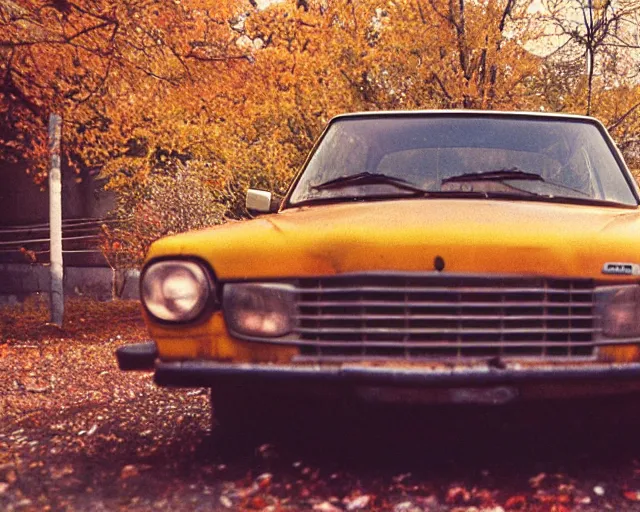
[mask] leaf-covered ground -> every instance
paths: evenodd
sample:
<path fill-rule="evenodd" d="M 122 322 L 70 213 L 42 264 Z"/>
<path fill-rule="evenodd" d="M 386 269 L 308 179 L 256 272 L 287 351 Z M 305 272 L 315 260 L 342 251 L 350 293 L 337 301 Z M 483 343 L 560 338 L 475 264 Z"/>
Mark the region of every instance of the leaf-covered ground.
<path fill-rule="evenodd" d="M 364 409 L 356 422 L 331 413 L 320 417 L 312 428 L 301 431 L 292 426 L 286 436 L 245 448 L 229 446 L 221 452 L 210 444 L 208 397 L 206 390 L 168 390 L 155 388 L 150 374 L 118 372 L 113 353 L 119 344 L 146 339 L 136 303 L 69 301 L 64 329 L 48 325 L 46 308 L 38 301 L 0 310 L 0 510 L 206 510 L 325 511 L 390 510 L 396 512 L 441 511 L 565 511 L 640 510 L 640 408 L 633 399 L 591 402 L 573 405 L 552 403 L 496 409 Z"/>

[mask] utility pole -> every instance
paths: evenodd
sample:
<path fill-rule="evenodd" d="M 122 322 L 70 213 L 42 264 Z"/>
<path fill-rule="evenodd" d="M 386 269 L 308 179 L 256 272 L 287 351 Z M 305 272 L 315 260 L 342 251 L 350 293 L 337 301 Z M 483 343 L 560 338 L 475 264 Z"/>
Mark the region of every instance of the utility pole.
<path fill-rule="evenodd" d="M 63 279 L 62 232 L 62 207 L 61 164 L 60 153 L 62 122 L 61 117 L 56 114 L 50 114 L 48 130 L 51 165 L 49 174 L 50 258 L 51 285 L 50 287 L 50 304 L 51 322 L 59 327 L 62 327 L 64 312 Z"/>

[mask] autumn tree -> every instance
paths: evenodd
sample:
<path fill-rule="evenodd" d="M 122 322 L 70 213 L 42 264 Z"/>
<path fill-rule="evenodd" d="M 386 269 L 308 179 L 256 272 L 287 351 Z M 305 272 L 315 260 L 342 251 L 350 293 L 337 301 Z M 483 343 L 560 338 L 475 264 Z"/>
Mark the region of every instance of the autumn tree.
<path fill-rule="evenodd" d="M 530 0 L 494 0 L 478 2 L 463 0 L 429 0 L 428 5 L 435 16 L 435 22 L 440 29 L 437 59 L 432 63 L 438 84 L 442 84 L 442 90 L 447 107 L 468 108 L 522 108 L 522 99 L 527 80 L 536 75 L 539 68 L 539 59 L 525 48 L 525 41 L 535 36 L 535 20 L 527 12 L 531 4 Z"/>
<path fill-rule="evenodd" d="M 46 178 L 46 117 L 51 110 L 61 113 L 65 123 L 64 163 L 67 170 L 74 170 L 80 177 L 87 172 L 102 172 L 111 187 L 119 191 L 127 190 L 129 195 L 119 194 L 121 210 L 115 213 L 124 220 L 137 213 L 130 206 L 132 197 L 142 202 L 148 193 L 150 180 L 158 180 L 177 169 L 176 160 L 183 162 L 200 153 L 198 126 L 214 122 L 215 113 L 194 94 L 202 83 L 201 76 L 210 73 L 224 77 L 231 65 L 248 59 L 235 44 L 227 20 L 243 5 L 235 1 L 226 6 L 217 1 L 213 10 L 210 3 L 191 0 L 180 2 L 151 2 L 139 0 L 87 0 L 52 2 L 34 0 L 18 3 L 7 1 L 0 5 L 0 70 L 2 77 L 0 88 L 0 114 L 3 128 L 1 150 L 6 158 L 24 158 L 30 162 L 28 169 L 38 184 Z M 193 95 L 179 94 L 187 88 Z M 193 218 L 203 212 L 194 209 Z M 206 157 L 211 157 L 211 151 L 205 150 Z"/>
<path fill-rule="evenodd" d="M 300 164 L 328 119 L 337 113 L 354 110 L 475 107 L 480 108 L 522 108 L 536 100 L 520 98 L 528 79 L 538 71 L 540 59 L 521 47 L 518 35 L 527 32 L 524 16 L 528 3 L 498 2 L 481 7 L 474 4 L 459 13 L 452 5 L 424 2 L 400 1 L 380 7 L 380 2 L 339 0 L 332 2 L 305 2 L 303 8 L 294 2 L 280 3 L 246 17 L 238 31 L 252 50 L 253 62 L 246 70 L 249 78 L 234 94 L 243 99 L 232 105 L 234 112 L 225 117 L 224 130 L 228 145 L 233 140 L 234 160 L 227 159 L 226 168 L 234 168 L 233 177 L 245 176 L 248 183 L 282 190 Z"/>
<path fill-rule="evenodd" d="M 3 126 L 14 128 L 5 138 L 5 153 L 13 150 L 32 157 L 32 168 L 37 180 L 42 180 L 45 170 L 40 164 L 39 151 L 43 147 L 44 120 L 51 109 L 61 112 L 65 120 L 66 162 L 76 169 L 98 167 L 131 150 L 136 143 L 129 130 L 132 110 L 148 108 L 163 101 L 166 93 L 193 79 L 190 64 L 200 60 L 227 57 L 227 33 L 219 29 L 219 18 L 212 16 L 206 5 L 196 0 L 181 2 L 151 2 L 140 0 L 55 1 L 31 0 L 16 3 L 9 0 L 0 4 L 0 69 L 2 73 L 0 100 Z M 231 11 L 216 3 L 216 15 L 226 19 Z"/>
<path fill-rule="evenodd" d="M 637 0 L 544 0 L 541 18 L 544 23 L 545 39 L 548 50 L 544 74 L 546 79 L 538 83 L 551 108 L 556 111 L 563 111 L 593 115 L 602 120 L 609 129 L 636 175 L 640 172 L 640 145 L 638 141 L 640 126 L 640 4 Z"/>

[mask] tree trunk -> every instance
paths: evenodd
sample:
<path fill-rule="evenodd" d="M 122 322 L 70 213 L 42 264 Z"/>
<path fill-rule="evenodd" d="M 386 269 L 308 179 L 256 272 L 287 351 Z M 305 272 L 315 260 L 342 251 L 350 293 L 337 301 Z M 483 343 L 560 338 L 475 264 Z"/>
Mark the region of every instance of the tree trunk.
<path fill-rule="evenodd" d="M 587 50 L 587 64 L 588 68 L 587 71 L 588 75 L 587 94 L 587 104 L 586 115 L 591 115 L 592 103 L 593 80 L 594 74 L 595 58 L 595 54 L 593 49 L 589 47 Z"/>

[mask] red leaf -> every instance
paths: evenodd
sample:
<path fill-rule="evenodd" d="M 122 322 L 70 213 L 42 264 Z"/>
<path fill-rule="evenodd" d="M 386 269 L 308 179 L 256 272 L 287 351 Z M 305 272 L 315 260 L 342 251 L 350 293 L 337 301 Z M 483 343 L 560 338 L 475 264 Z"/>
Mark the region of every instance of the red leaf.
<path fill-rule="evenodd" d="M 504 507 L 508 510 L 525 510 L 527 503 L 526 497 L 519 495 L 510 497 L 506 502 Z"/>
<path fill-rule="evenodd" d="M 250 501 L 248 505 L 249 507 L 253 509 L 260 510 L 266 507 L 267 503 L 264 498 L 263 498 L 259 496 L 254 496 Z"/>
<path fill-rule="evenodd" d="M 623 496 L 628 500 L 636 502 L 640 501 L 640 491 L 624 491 Z"/>
<path fill-rule="evenodd" d="M 456 504 L 458 505 L 466 503 L 472 498 L 468 490 L 463 487 L 455 486 L 448 489 L 446 500 L 447 504 Z"/>

